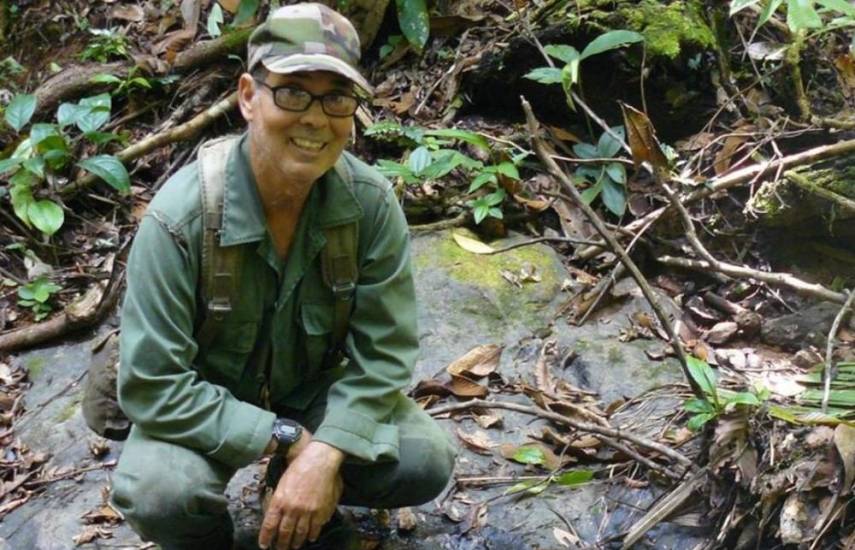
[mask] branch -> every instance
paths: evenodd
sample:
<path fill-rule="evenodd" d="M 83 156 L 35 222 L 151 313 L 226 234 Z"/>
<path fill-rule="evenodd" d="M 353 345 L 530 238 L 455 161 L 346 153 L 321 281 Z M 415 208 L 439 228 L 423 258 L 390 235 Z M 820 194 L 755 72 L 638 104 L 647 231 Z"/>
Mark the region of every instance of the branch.
<path fill-rule="evenodd" d="M 557 178 L 564 190 L 584 213 L 600 235 L 608 244 L 610 249 L 616 254 L 635 280 L 669 337 L 671 344 L 680 363 L 684 376 L 697 396 L 703 397 L 702 391 L 691 375 L 687 365 L 685 353 L 670 321 L 656 299 L 650 286 L 638 268 L 615 238 L 608 230 L 600 218 L 582 198 L 576 187 L 545 150 L 541 141 L 538 137 L 538 124 L 534 116 L 530 105 L 525 99 L 521 99 L 533 145 L 539 157 L 553 176 Z"/>
<path fill-rule="evenodd" d="M 836 369 L 832 363 L 832 354 L 834 341 L 843 319 L 855 300 L 855 289 L 850 292 L 846 301 L 835 318 L 829 333 L 827 342 L 826 359 L 824 370 L 824 389 L 822 403 L 822 412 L 826 414 L 830 393 L 830 387 L 832 378 L 836 375 Z"/>
<path fill-rule="evenodd" d="M 716 271 L 730 276 L 744 278 L 752 278 L 776 286 L 787 286 L 804 295 L 839 304 L 844 304 L 847 298 L 845 294 L 833 291 L 821 285 L 808 283 L 797 278 L 788 273 L 772 272 L 765 272 L 745 267 L 718 261 L 713 264 L 707 261 L 695 260 L 669 256 L 659 256 L 655 259 L 663 264 L 685 268 L 703 272 Z"/>
<path fill-rule="evenodd" d="M 428 410 L 428 414 L 435 416 L 451 412 L 473 408 L 496 408 L 514 411 L 540 417 L 569 427 L 596 435 L 605 436 L 604 443 L 609 444 L 608 439 L 626 440 L 667 457 L 684 467 L 689 469 L 693 467 L 692 461 L 680 453 L 669 447 L 634 433 L 596 424 L 578 421 L 560 414 L 543 410 L 536 407 L 511 402 L 499 401 L 490 401 L 479 399 L 474 399 L 466 402 L 448 405 Z"/>
<path fill-rule="evenodd" d="M 679 200 L 685 205 L 710 196 L 715 193 L 768 174 L 836 156 L 850 154 L 855 152 L 855 138 L 830 145 L 824 145 L 796 154 L 737 170 L 727 175 L 710 180 L 705 186 L 687 194 L 680 196 Z M 670 206 L 665 206 L 655 210 L 627 225 L 626 230 L 635 231 L 660 217 Z M 587 248 L 579 253 L 576 258 L 585 260 L 590 259 L 603 251 L 603 243 L 599 246 Z"/>
<path fill-rule="evenodd" d="M 152 135 L 126 148 L 116 155 L 123 163 L 137 158 L 155 149 L 171 143 L 192 139 L 222 115 L 232 110 L 237 104 L 237 91 L 233 93 L 185 123 L 160 133 Z M 78 192 L 93 184 L 99 178 L 91 174 L 79 178 L 74 182 L 64 187 L 59 191 L 62 198 L 67 200 Z"/>
<path fill-rule="evenodd" d="M 783 174 L 789 181 L 809 192 L 835 203 L 845 210 L 855 214 L 855 201 L 845 196 L 839 194 L 815 184 L 803 176 L 793 171 L 788 171 Z"/>

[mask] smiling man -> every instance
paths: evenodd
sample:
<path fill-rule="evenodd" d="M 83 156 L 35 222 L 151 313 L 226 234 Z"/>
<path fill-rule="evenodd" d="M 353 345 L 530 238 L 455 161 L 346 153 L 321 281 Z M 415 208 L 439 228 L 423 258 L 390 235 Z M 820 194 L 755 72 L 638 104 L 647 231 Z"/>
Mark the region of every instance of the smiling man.
<path fill-rule="evenodd" d="M 268 496 L 258 544 L 263 548 L 297 548 L 320 537 L 339 503 L 389 509 L 427 502 L 442 492 L 451 474 L 454 452 L 441 428 L 401 391 L 409 382 L 418 350 L 415 303 L 406 220 L 389 183 L 374 170 L 345 151 L 360 96 L 371 95 L 371 85 L 358 73 L 359 39 L 349 20 L 320 4 L 300 4 L 277 9 L 250 37 L 248 69 L 238 81 L 239 106 L 248 126 L 245 134 L 205 143 L 195 162 L 176 173 L 156 196 L 141 223 L 128 263 L 128 287 L 122 311 L 119 401 L 133 425 L 114 476 L 112 501 L 137 532 L 165 549 L 232 549 L 233 527 L 223 492 L 236 470 L 269 455 Z"/>

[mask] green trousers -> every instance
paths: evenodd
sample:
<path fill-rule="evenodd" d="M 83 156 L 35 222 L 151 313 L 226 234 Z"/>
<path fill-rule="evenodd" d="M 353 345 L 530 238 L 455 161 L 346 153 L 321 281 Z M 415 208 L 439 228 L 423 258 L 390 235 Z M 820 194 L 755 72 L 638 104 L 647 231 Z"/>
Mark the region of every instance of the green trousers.
<path fill-rule="evenodd" d="M 142 538 L 159 544 L 164 550 L 181 549 L 231 549 L 233 528 L 224 491 L 236 470 L 190 449 L 148 437 L 134 425 L 126 442 L 113 479 L 112 503 Z M 341 504 L 385 509 L 422 504 L 438 496 L 445 487 L 452 473 L 455 452 L 446 435 L 436 422 L 407 397 L 402 395 L 389 421 L 399 427 L 399 461 L 371 463 L 346 459 L 341 470 L 344 486 Z M 291 411 L 285 415 L 293 418 L 312 431 L 321 423 L 326 403 L 318 402 L 304 412 Z"/>

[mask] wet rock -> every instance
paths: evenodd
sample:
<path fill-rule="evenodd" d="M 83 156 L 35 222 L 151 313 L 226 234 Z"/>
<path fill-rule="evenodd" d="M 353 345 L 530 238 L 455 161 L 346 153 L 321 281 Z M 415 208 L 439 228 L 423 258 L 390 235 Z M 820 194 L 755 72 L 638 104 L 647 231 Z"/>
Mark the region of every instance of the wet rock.
<path fill-rule="evenodd" d="M 809 345 L 824 346 L 833 321 L 841 306 L 825 303 L 818 303 L 810 306 L 796 312 L 766 321 L 761 328 L 761 339 L 764 343 L 790 350 L 800 349 Z"/>

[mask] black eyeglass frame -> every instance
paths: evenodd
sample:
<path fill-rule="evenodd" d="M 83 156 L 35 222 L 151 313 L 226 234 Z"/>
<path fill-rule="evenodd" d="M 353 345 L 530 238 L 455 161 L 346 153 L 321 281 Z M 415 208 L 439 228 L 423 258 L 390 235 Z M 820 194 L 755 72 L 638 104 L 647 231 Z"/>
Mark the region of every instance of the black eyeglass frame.
<path fill-rule="evenodd" d="M 320 102 L 323 112 L 328 116 L 336 118 L 345 118 L 353 116 L 357 110 L 360 104 L 360 98 L 354 95 L 349 95 L 338 92 L 333 92 L 317 95 L 307 91 L 301 88 L 289 85 L 278 86 L 274 87 L 257 78 L 252 79 L 271 91 L 274 103 L 280 109 L 291 112 L 304 112 L 310 109 L 313 103 L 317 100 Z M 277 90 L 287 89 L 299 92 L 305 94 L 311 98 L 304 109 L 296 109 L 284 107 L 277 102 Z M 328 112 L 324 99 L 332 96 L 345 97 L 355 100 L 353 111 L 349 114 L 335 114 Z"/>

